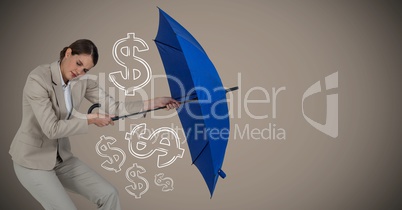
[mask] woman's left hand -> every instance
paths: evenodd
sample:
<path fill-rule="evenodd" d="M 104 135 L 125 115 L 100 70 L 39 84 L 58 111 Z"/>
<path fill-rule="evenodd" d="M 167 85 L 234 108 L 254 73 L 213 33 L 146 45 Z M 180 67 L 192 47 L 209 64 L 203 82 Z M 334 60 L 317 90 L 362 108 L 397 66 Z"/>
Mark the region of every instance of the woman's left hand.
<path fill-rule="evenodd" d="M 155 109 L 157 108 L 166 106 L 166 110 L 174 109 L 179 107 L 180 106 L 180 102 L 170 97 L 156 97 L 156 98 L 144 101 L 144 110 L 148 110 Z"/>

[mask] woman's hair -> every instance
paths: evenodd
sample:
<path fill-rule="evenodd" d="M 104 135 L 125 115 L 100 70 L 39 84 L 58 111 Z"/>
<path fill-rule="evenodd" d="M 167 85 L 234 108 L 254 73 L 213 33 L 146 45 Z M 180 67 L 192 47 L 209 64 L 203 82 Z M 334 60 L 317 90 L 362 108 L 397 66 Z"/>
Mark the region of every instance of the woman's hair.
<path fill-rule="evenodd" d="M 66 51 L 70 47 L 72 51 L 72 55 L 76 55 L 83 54 L 91 55 L 94 66 L 97 64 L 98 58 L 99 57 L 97 48 L 93 42 L 87 39 L 81 39 L 74 42 L 69 46 L 68 47 L 64 47 L 62 51 L 60 53 L 60 61 L 64 58 Z"/>

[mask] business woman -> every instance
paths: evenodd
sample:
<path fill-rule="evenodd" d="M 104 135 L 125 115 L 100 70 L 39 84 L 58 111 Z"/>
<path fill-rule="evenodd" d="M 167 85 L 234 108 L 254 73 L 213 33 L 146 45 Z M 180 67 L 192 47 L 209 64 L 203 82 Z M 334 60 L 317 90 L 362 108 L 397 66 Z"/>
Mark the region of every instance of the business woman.
<path fill-rule="evenodd" d="M 87 133 L 89 125 L 93 124 L 100 127 L 113 125 L 111 117 L 165 106 L 169 109 L 177 108 L 180 103 L 169 97 L 160 97 L 150 100 L 123 103 L 117 102 L 99 87 L 96 81 L 82 77 L 96 65 L 98 60 L 98 50 L 91 40 L 82 39 L 76 41 L 61 51 L 59 61 L 37 67 L 28 76 L 23 92 L 23 112 L 21 125 L 12 142 L 10 150 L 16 175 L 20 182 L 45 209 L 70 210 L 77 209 L 65 190 L 68 190 L 82 195 L 97 205 L 98 209 L 107 210 L 120 210 L 120 205 L 117 190 L 106 180 L 71 153 L 69 136 Z M 76 112 L 84 98 L 93 103 L 101 103 L 102 107 L 108 107 L 107 114 L 96 113 L 85 115 Z"/>

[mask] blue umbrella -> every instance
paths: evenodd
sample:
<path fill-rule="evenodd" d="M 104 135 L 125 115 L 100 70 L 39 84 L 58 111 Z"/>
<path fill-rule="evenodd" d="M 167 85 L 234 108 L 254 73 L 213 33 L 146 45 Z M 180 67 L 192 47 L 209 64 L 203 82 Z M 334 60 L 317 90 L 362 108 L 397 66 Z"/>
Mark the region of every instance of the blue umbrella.
<path fill-rule="evenodd" d="M 225 178 L 225 173 L 221 170 L 228 141 L 230 127 L 226 97 L 226 92 L 237 89 L 237 88 L 226 90 L 224 89 L 220 78 L 213 64 L 208 57 L 205 51 L 193 36 L 181 25 L 161 9 L 159 9 L 160 18 L 159 23 L 158 33 L 155 40 L 157 46 L 167 75 L 170 91 L 173 98 L 181 98 L 188 95 L 188 99 L 199 99 L 185 104 L 178 109 L 178 114 L 187 138 L 187 142 L 191 155 L 193 164 L 197 166 L 203 177 L 207 185 L 212 196 L 219 176 Z"/>

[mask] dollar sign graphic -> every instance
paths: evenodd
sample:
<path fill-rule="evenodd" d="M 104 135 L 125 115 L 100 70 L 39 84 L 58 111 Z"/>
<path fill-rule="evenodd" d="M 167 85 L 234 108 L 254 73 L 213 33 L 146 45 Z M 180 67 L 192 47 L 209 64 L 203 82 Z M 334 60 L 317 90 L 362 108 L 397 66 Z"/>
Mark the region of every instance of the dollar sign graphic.
<path fill-rule="evenodd" d="M 137 163 L 134 163 L 132 167 L 128 168 L 126 172 L 126 177 L 128 181 L 132 183 L 132 184 L 125 187 L 126 191 L 137 199 L 141 198 L 141 196 L 147 192 L 149 187 L 149 183 L 148 182 L 145 178 L 140 175 L 141 174 L 145 173 L 147 171 L 141 166 L 137 165 Z"/>
<path fill-rule="evenodd" d="M 124 163 L 126 158 L 126 156 L 123 150 L 117 147 L 112 147 L 112 146 L 116 141 L 117 140 L 112 137 L 105 137 L 103 134 L 100 138 L 100 140 L 96 145 L 96 151 L 101 157 L 108 158 L 101 165 L 103 168 L 109 171 L 113 171 L 116 173 L 120 171 L 121 167 Z"/>
<path fill-rule="evenodd" d="M 165 167 L 170 165 L 174 163 L 177 158 L 182 158 L 185 150 L 180 146 L 180 141 L 178 136 L 176 132 L 171 128 L 167 127 L 163 127 L 159 128 L 154 131 L 148 136 L 146 136 L 146 123 L 141 123 L 133 128 L 131 132 L 127 132 L 125 138 L 128 142 L 128 148 L 130 153 L 135 157 L 140 159 L 144 159 L 149 157 L 153 155 L 154 153 L 158 153 L 157 166 L 159 168 Z"/>
<path fill-rule="evenodd" d="M 117 63 L 125 68 L 124 74 L 122 71 L 113 72 L 109 74 L 109 78 L 114 85 L 120 89 L 125 91 L 125 95 L 129 95 L 131 96 L 135 95 L 135 90 L 141 89 L 143 87 L 150 81 L 151 77 L 151 69 L 148 63 L 140 57 L 136 56 L 136 52 L 141 52 L 149 50 L 149 48 L 145 41 L 137 37 L 135 37 L 135 33 L 127 33 L 127 37 L 119 40 L 114 44 L 112 52 L 114 58 Z M 130 87 L 126 87 L 122 84 L 129 79 L 130 82 Z"/>
<path fill-rule="evenodd" d="M 157 186 L 162 186 L 162 191 L 164 192 L 173 191 L 174 187 L 173 186 L 173 179 L 169 177 L 164 177 L 164 173 L 160 173 L 155 175 L 155 179 L 154 181 Z"/>

